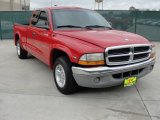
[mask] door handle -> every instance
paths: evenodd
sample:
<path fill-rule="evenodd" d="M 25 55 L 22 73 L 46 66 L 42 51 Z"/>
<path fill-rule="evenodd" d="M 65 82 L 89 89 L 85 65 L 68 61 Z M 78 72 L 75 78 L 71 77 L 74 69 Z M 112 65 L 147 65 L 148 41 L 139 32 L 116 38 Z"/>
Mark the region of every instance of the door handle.
<path fill-rule="evenodd" d="M 35 36 L 37 34 L 34 32 L 32 32 L 32 36 Z"/>

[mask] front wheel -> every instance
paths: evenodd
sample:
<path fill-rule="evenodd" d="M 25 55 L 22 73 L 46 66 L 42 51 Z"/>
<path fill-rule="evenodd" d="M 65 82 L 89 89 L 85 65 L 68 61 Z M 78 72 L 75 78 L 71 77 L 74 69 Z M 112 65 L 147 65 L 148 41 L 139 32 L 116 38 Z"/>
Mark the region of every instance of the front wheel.
<path fill-rule="evenodd" d="M 28 54 L 27 51 L 26 51 L 21 48 L 20 41 L 18 39 L 16 47 L 18 57 L 21 59 L 26 59 Z"/>
<path fill-rule="evenodd" d="M 72 66 L 70 60 L 69 61 L 68 57 L 63 56 L 58 58 L 57 59 L 54 64 L 53 71 L 55 82 L 56 85 L 59 91 L 64 94 L 71 94 L 77 91 L 78 90 L 78 86 L 74 79 L 72 74 L 71 67 Z"/>

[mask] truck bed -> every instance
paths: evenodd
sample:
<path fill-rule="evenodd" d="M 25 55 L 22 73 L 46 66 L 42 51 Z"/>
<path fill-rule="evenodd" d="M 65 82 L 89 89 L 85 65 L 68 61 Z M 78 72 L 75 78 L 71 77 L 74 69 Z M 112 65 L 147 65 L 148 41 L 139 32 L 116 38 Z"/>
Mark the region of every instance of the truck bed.
<path fill-rule="evenodd" d="M 14 37 L 16 37 L 15 33 L 21 34 L 19 35 L 24 37 L 20 38 L 24 40 L 21 41 L 26 42 L 27 38 L 27 31 L 29 24 L 21 24 L 15 23 L 13 28 L 14 32 Z M 16 40 L 15 43 L 16 45 Z"/>

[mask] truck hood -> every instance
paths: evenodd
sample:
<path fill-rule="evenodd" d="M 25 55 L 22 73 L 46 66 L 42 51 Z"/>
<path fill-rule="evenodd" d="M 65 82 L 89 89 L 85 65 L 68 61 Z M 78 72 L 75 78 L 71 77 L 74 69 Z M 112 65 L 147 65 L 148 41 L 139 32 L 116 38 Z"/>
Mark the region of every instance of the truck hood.
<path fill-rule="evenodd" d="M 56 31 L 57 34 L 61 34 L 61 35 L 70 37 L 78 39 L 95 45 L 100 47 L 105 48 L 112 46 L 124 45 L 131 44 L 150 44 L 150 42 L 146 39 L 143 37 L 136 34 L 122 31 L 114 30 L 92 30 L 72 31 L 68 31 L 62 30 L 64 31 L 60 30 L 62 31 Z"/>

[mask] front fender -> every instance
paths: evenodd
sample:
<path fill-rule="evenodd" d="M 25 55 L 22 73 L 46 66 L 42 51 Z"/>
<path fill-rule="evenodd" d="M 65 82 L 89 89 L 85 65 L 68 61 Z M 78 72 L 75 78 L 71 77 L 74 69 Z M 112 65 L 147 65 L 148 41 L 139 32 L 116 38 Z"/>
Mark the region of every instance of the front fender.
<path fill-rule="evenodd" d="M 70 37 L 57 34 L 56 34 L 53 39 L 54 43 L 53 45 L 52 43 L 51 49 L 51 54 L 54 49 L 56 49 L 60 50 L 66 53 L 72 63 L 78 63 L 79 60 L 82 55 L 86 53 L 93 53 L 104 52 L 104 49 L 94 45 L 81 40 Z M 53 57 L 51 56 L 52 54 L 51 55 L 50 53 L 50 57 Z"/>
<path fill-rule="evenodd" d="M 75 59 L 74 59 L 73 55 L 74 57 L 74 51 L 72 50 L 68 47 L 64 45 L 60 44 L 55 44 L 53 48 L 53 49 L 57 49 L 62 51 L 66 53 L 70 59 L 70 61 L 75 63 L 76 62 L 78 61 Z M 75 54 L 75 56 L 76 56 L 76 55 Z"/>

